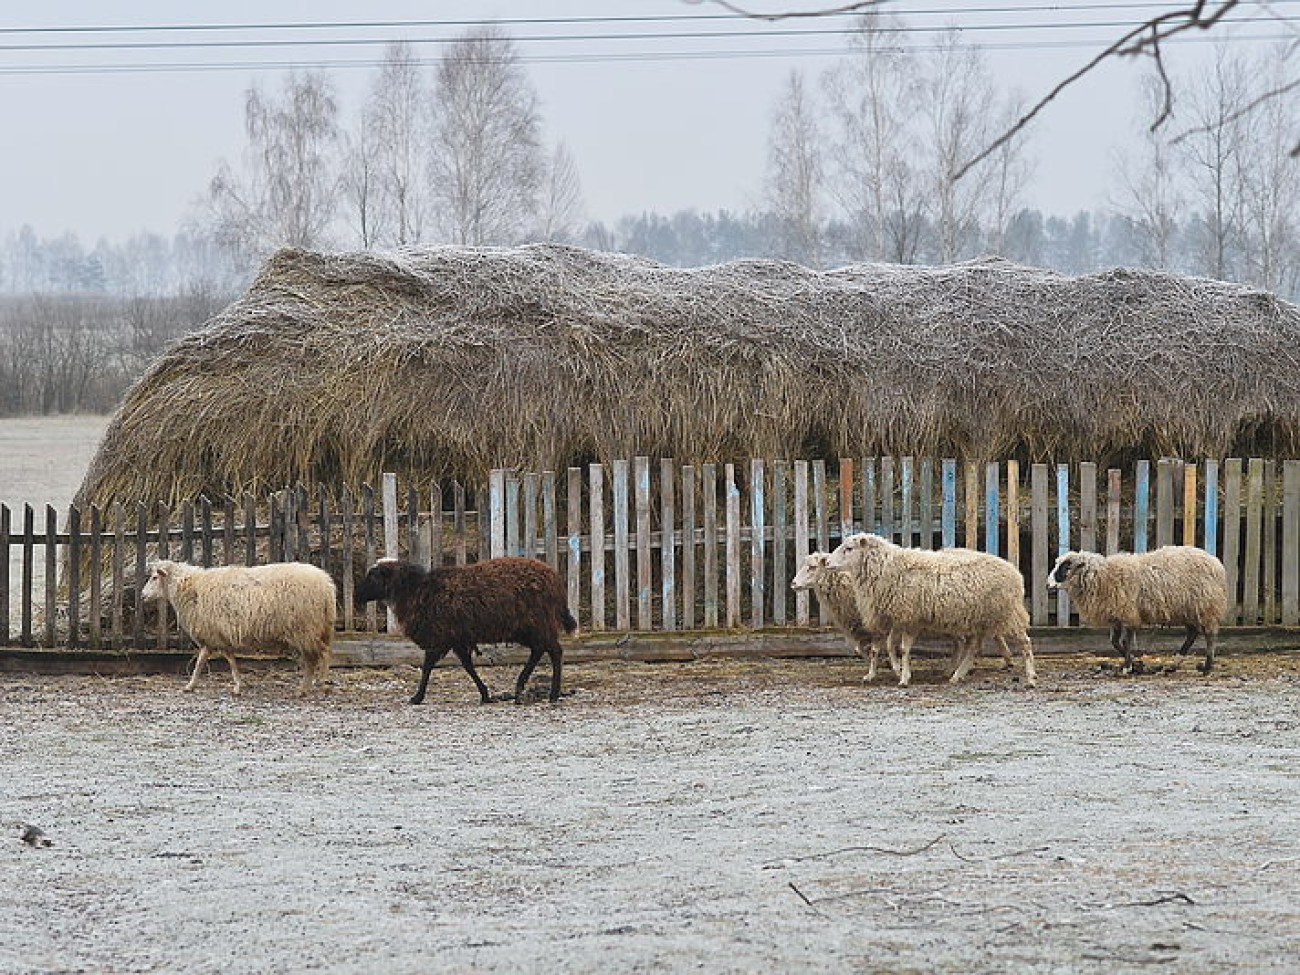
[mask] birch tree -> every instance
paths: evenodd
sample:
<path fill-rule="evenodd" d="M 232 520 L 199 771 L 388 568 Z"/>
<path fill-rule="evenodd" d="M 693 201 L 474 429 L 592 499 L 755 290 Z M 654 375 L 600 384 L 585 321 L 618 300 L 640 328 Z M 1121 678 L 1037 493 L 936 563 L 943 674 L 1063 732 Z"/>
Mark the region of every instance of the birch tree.
<path fill-rule="evenodd" d="M 822 154 L 819 127 L 800 71 L 795 70 L 790 73 L 772 115 L 769 135 L 766 192 L 767 209 L 776 221 L 778 256 L 813 266 L 821 263 L 819 241 L 823 219 L 822 192 Z"/>

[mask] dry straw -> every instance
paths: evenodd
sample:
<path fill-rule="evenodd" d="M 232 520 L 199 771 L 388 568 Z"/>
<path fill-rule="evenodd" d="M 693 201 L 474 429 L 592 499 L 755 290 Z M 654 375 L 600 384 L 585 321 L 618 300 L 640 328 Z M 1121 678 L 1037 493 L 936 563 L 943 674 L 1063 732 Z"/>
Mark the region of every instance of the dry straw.
<path fill-rule="evenodd" d="M 897 454 L 1112 462 L 1133 455 L 1294 454 L 1300 435 L 1300 310 L 1263 291 L 1217 281 L 1126 269 L 1074 277 L 991 258 L 942 268 L 867 264 L 820 272 L 783 262 L 743 261 L 695 269 L 668 268 L 643 259 L 552 244 L 512 249 L 433 247 L 386 253 L 321 254 L 286 249 L 270 259 L 246 295 L 161 355 L 127 395 L 109 427 L 79 495 L 81 502 L 182 498 L 305 483 L 357 487 L 387 470 L 418 479 L 453 476 L 475 483 L 494 465 L 537 470 L 646 454 L 688 462 Z"/>

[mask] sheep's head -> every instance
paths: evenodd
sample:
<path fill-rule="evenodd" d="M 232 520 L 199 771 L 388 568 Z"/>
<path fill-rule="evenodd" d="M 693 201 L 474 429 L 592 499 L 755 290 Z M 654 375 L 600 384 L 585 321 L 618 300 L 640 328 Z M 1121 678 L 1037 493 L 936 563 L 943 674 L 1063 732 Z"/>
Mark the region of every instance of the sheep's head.
<path fill-rule="evenodd" d="M 355 601 L 362 604 L 376 600 L 387 600 L 391 598 L 395 584 L 403 565 L 398 559 L 385 558 L 377 561 L 369 570 L 355 590 Z"/>
<path fill-rule="evenodd" d="M 1083 553 L 1071 551 L 1061 555 L 1057 560 L 1047 579 L 1047 590 L 1054 590 L 1066 588 L 1072 576 L 1076 575 L 1083 567 L 1086 561 Z"/>
<path fill-rule="evenodd" d="M 176 580 L 177 563 L 169 560 L 160 560 L 150 564 L 148 575 L 144 586 L 141 591 L 141 599 L 145 601 L 161 600 L 169 598 L 172 586 Z"/>
<path fill-rule="evenodd" d="M 846 537 L 828 556 L 826 564 L 827 569 L 845 569 L 867 558 L 872 554 L 894 547 L 889 541 L 877 535 L 866 533 L 859 533 Z"/>
<path fill-rule="evenodd" d="M 821 574 L 829 570 L 827 564 L 829 557 L 829 553 L 817 552 L 806 556 L 803 564 L 793 578 L 790 584 L 791 589 L 797 591 L 811 589 Z"/>

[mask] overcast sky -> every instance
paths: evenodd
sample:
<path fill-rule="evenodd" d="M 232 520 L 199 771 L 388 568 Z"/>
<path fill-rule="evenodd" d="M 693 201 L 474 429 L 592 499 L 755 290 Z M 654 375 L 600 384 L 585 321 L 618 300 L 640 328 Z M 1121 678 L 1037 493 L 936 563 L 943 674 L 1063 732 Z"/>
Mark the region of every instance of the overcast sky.
<path fill-rule="evenodd" d="M 609 221 L 625 213 L 685 208 L 742 210 L 757 201 L 765 159 L 767 120 L 778 90 L 792 67 L 818 77 L 843 49 L 845 20 L 793 20 L 767 24 L 729 16 L 710 0 L 14 0 L 0 14 L 0 235 L 30 223 L 43 237 L 73 230 L 88 243 L 142 231 L 172 233 L 222 158 L 237 159 L 243 142 L 243 94 L 254 83 L 276 88 L 285 65 L 326 66 L 336 82 L 345 119 L 351 119 L 373 73 L 384 42 L 411 40 L 419 56 L 434 59 L 439 42 L 466 29 L 445 21 L 501 19 L 517 39 L 540 97 L 548 139 L 566 141 L 579 167 L 590 217 Z M 998 83 L 1038 97 L 1132 23 L 1179 5 L 1174 3 L 1116 3 L 1115 0 L 981 0 L 978 4 L 895 0 L 891 8 L 916 28 L 959 25 L 968 41 L 984 45 Z M 1053 104 L 1035 130 L 1030 152 L 1038 167 L 1029 203 L 1058 214 L 1105 205 L 1110 152 L 1131 136 L 1138 65 L 1111 62 Z M 1242 5 L 1242 17 L 1266 19 L 1240 29 L 1257 35 L 1285 36 L 1297 22 L 1280 23 L 1255 4 Z M 1210 51 L 1208 43 L 1179 44 L 1170 51 L 1171 71 L 1200 63 Z M 832 7 L 832 0 L 754 0 L 750 6 L 767 10 Z M 1294 18 L 1300 14 L 1300 0 L 1273 0 L 1270 15 Z M 158 30 L 159 26 L 242 25 L 244 30 Z M 280 29 L 270 25 L 347 22 L 340 28 Z M 595 18 L 584 23 L 508 23 L 528 19 Z M 68 32 L 75 27 L 143 27 L 134 31 Z M 421 21 L 420 25 L 368 26 L 393 21 Z M 644 35 L 715 33 L 722 37 Z M 293 46 L 266 46 L 266 42 L 292 40 Z M 612 18 L 694 18 L 640 21 Z"/>

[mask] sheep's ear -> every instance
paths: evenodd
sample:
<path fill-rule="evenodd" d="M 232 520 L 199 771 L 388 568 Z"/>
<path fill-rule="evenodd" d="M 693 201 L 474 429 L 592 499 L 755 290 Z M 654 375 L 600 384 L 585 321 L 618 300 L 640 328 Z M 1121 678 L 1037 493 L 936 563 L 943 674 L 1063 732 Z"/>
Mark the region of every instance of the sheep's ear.
<path fill-rule="evenodd" d="M 155 576 L 161 579 L 169 578 L 170 574 L 169 569 L 164 566 L 155 566 L 153 571 Z"/>

